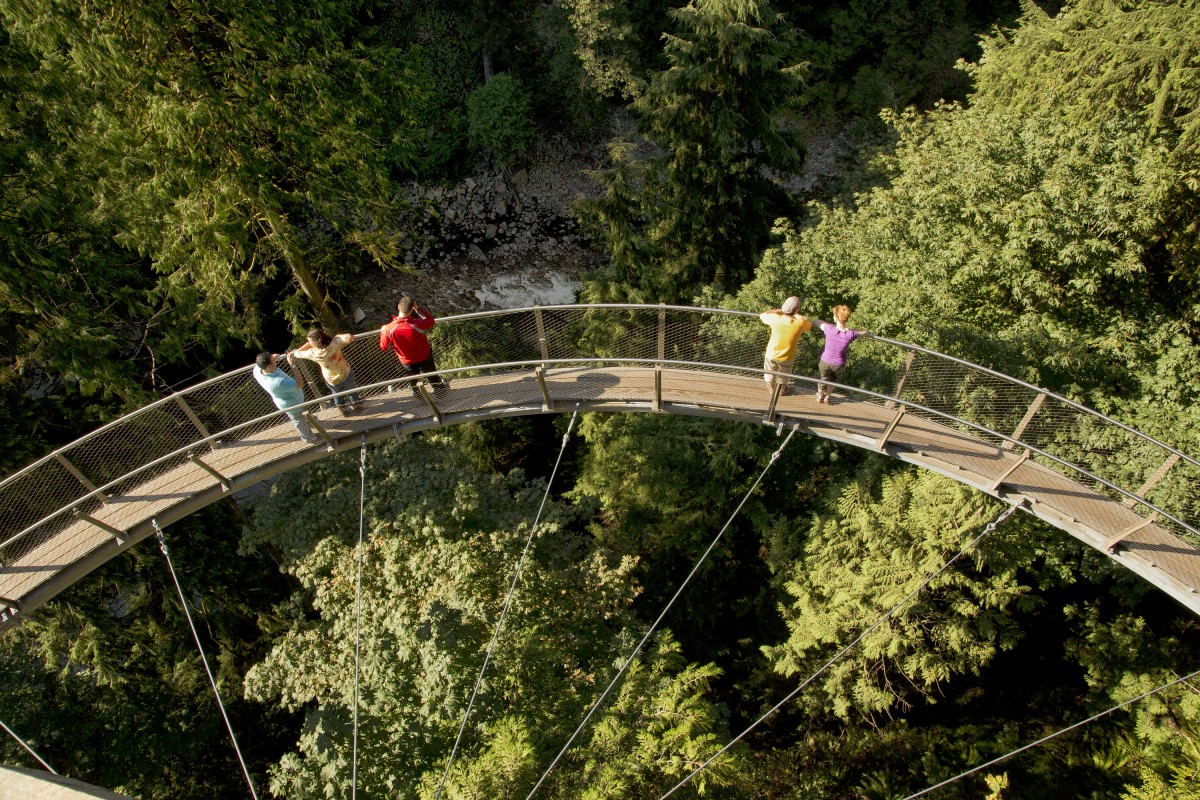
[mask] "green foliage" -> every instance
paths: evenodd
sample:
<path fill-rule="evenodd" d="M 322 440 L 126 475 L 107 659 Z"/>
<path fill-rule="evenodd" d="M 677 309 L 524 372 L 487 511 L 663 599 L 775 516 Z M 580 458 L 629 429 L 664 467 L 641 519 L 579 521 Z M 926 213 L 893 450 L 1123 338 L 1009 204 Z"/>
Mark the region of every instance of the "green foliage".
<path fill-rule="evenodd" d="M 767 234 L 768 220 L 787 209 L 787 195 L 766 176 L 766 169 L 792 171 L 800 165 L 797 142 L 778 125 L 777 110 L 798 87 L 800 68 L 788 64 L 791 32 L 766 0 L 702 0 L 670 13 L 679 34 L 666 34 L 665 52 L 669 65 L 633 103 L 647 138 L 662 152 L 645 160 L 635 159 L 631 145 L 619 142 L 610 147 L 612 167 L 599 174 L 605 196 L 580 206 L 581 222 L 610 253 L 612 269 L 588 290 L 596 300 L 622 298 L 650 301 L 675 301 L 707 283 L 739 285 L 750 275 Z"/>
<path fill-rule="evenodd" d="M 3 720 L 27 739 L 56 770 L 90 783 L 142 798 L 207 798 L 245 793 L 245 782 L 158 545 L 148 542 L 106 565 L 0 638 L 0 659 L 6 683 Z M 261 774 L 287 744 L 293 723 L 288 715 L 239 700 L 239 689 L 245 668 L 262 653 L 256 614 L 284 595 L 284 586 L 265 559 L 239 557 L 235 549 L 237 520 L 218 506 L 166 529 L 172 556 L 241 747 L 253 773 Z M 6 736 L 0 744 L 0 761 L 26 765 L 24 752 Z"/>
<path fill-rule="evenodd" d="M 633 16 L 630 4 L 611 0 L 560 0 L 569 15 L 570 26 L 578 42 L 575 52 L 588 81 L 602 97 L 635 98 L 645 87 L 645 81 L 638 74 L 636 67 L 635 32 Z"/>
<path fill-rule="evenodd" d="M 129 403 L 140 402 L 143 362 L 132 357 L 159 346 L 151 321 L 155 307 L 145 293 L 154 284 L 139 256 L 112 242 L 107 228 L 87 213 L 95 187 L 79 177 L 96 153 L 82 153 L 72 139 L 96 94 L 89 84 L 85 89 L 72 73 L 70 62 L 61 57 L 42 58 L 26 41 L 9 33 L 7 20 L 0 20 L 0 87 L 10 101 L 0 108 L 0 188 L 5 200 L 0 219 L 0 331 L 0 349 L 5 355 L 2 380 L 16 393 L 68 374 L 87 395 L 114 393 Z"/>
<path fill-rule="evenodd" d="M 720 671 L 712 666 L 685 665 L 678 644 L 667 635 L 657 638 L 655 649 L 634 663 L 624 677 L 616 696 L 574 752 L 570 752 L 549 784 L 548 796 L 586 800 L 652 797 L 667 791 L 715 753 L 721 746 L 714 731 L 721 729 L 713 705 L 703 698 Z M 452 798 L 524 797 L 540 776 L 545 757 L 539 759 L 531 732 L 518 719 L 506 718 L 483 732 L 487 746 L 477 759 L 456 763 L 442 796 Z M 735 788 L 746 768 L 739 755 L 722 755 L 683 792 L 683 796 L 703 796 L 714 787 L 722 797 L 747 796 Z M 434 798 L 436 785 L 431 774 L 422 789 L 422 800 Z"/>
<path fill-rule="evenodd" d="M 1081 0 L 1052 17 L 1033 3 L 1023 4 L 1019 27 L 985 38 L 981 65 L 971 70 L 979 85 L 976 97 L 992 105 L 1004 103 L 1021 116 L 1046 103 L 1055 106 L 1064 117 L 1085 125 L 1096 118 L 1134 117 L 1149 137 L 1163 135 L 1180 157 L 1192 156 L 1200 146 L 1200 70 L 1195 61 L 1195 45 L 1200 27 L 1200 8 L 1194 0 L 1168 0 L 1164 2 L 1106 2 L 1102 0 Z"/>
<path fill-rule="evenodd" d="M 1121 796 L 1120 800 L 1200 800 L 1200 782 L 1196 779 L 1194 771 L 1189 772 L 1181 768 L 1166 779 L 1149 769 L 1143 769 L 1140 776 L 1141 784 L 1127 788 Z"/>
<path fill-rule="evenodd" d="M 438 784 L 511 577 L 542 491 L 515 473 L 505 477 L 480 473 L 441 436 L 371 450 L 362 593 L 362 654 L 359 781 L 362 791 L 414 797 L 418 785 L 426 793 Z M 511 780 L 531 782 L 571 730 L 634 641 L 628 607 L 638 590 L 629 575 L 636 561 L 607 556 L 573 530 L 571 510 L 552 506 L 537 536 L 476 705 L 452 780 L 454 797 L 478 797 L 482 787 L 512 786 Z M 258 512 L 259 527 L 245 541 L 246 546 L 272 545 L 305 590 L 276 610 L 280 636 L 270 654 L 246 675 L 246 696 L 307 712 L 297 752 L 286 755 L 272 771 L 272 792 L 293 797 L 314 797 L 347 789 L 354 650 L 357 510 L 356 492 L 344 490 L 357 481 L 356 459 L 332 459 L 281 481 Z M 643 754 L 632 753 L 643 776 L 630 791 L 645 783 L 659 786 L 700 754 L 713 752 L 715 716 L 704 695 L 712 669 L 687 667 L 669 655 L 675 646 L 663 634 L 658 651 L 646 656 L 610 709 L 598 714 L 593 730 L 582 740 L 564 777 L 554 777 L 552 796 L 575 796 L 574 775 L 599 758 L 605 735 L 631 736 L 625 729 L 653 731 Z M 662 698 L 657 730 L 625 715 L 646 710 L 627 698 L 651 689 Z M 317 503 L 322 513 L 311 521 L 298 520 L 291 510 Z"/>
<path fill-rule="evenodd" d="M 518 79 L 507 73 L 501 73 L 473 91 L 467 99 L 469 140 L 471 148 L 477 153 L 490 155 L 501 165 L 510 166 L 523 156 L 532 139 L 533 125 L 530 113 L 530 98 Z"/>
<path fill-rule="evenodd" d="M 554 3 L 538 10 L 534 18 L 534 26 L 541 44 L 539 57 L 530 63 L 521 64 L 519 73 L 523 82 L 530 89 L 532 113 L 539 129 L 547 134 L 566 134 L 576 139 L 589 139 L 608 132 L 612 108 L 605 93 L 589 79 L 579 43 L 584 34 L 573 27 L 567 9 L 560 3 Z"/>
<path fill-rule="evenodd" d="M 1199 385 L 1195 294 L 1177 271 L 1199 255 L 1192 237 L 1174 218 L 1180 208 L 1189 208 L 1196 196 L 1179 164 L 1184 155 L 1158 134 L 1152 141 L 1133 113 L 1114 117 L 1096 107 L 1096 117 L 1084 126 L 1051 103 L 1015 115 L 1007 99 L 988 93 L 986 83 L 1008 76 L 998 61 L 978 72 L 982 92 L 969 107 L 944 106 L 922 116 L 912 112 L 888 117 L 899 138 L 894 151 L 878 159 L 887 184 L 856 196 L 853 205 L 823 207 L 805 228 L 780 227 L 785 243 L 765 255 L 756 280 L 741 296 L 747 307 L 798 291 L 815 312 L 844 301 L 856 309 L 855 323 L 873 331 L 961 355 L 1066 394 L 1189 448 L 1194 440 L 1192 387 Z M 1124 36 L 1121 27 L 1104 29 L 1110 39 Z"/>
<path fill-rule="evenodd" d="M 429 89 L 414 99 L 418 102 L 410 115 L 428 130 L 415 171 L 424 180 L 453 176 L 470 161 L 463 157 L 467 150 L 467 128 L 465 100 L 477 80 L 478 70 L 471 33 L 464 20 L 434 2 L 414 8 L 411 16 L 395 15 L 392 36 L 413 47 L 414 69 L 425 77 L 419 81 Z"/>
<path fill-rule="evenodd" d="M 1137 3 L 1083 0 L 1052 19 L 1031 3 L 1016 31 L 985 39 L 984 57 L 972 73 L 979 84 L 978 101 L 1025 116 L 1037 108 L 1053 107 L 1055 114 L 1085 132 L 1095 129 L 1097 120 L 1117 121 L 1138 140 L 1146 167 L 1121 183 L 1131 186 L 1141 202 L 1151 207 L 1156 221 L 1132 240 L 1153 285 L 1161 293 L 1183 293 L 1174 310 L 1194 326 L 1198 318 L 1196 298 L 1200 288 L 1193 268 L 1200 245 L 1200 72 L 1195 55 L 1195 43 L 1200 37 L 1200 8 L 1194 0 Z"/>
<path fill-rule="evenodd" d="M 920 585 L 988 523 L 981 498 L 969 489 L 934 474 L 906 472 L 883 476 L 877 498 L 868 483 L 853 484 L 842 491 L 834 514 L 817 518 L 810 529 L 803 559 L 793 567 L 786 588 L 790 600 L 782 610 L 790 632 L 786 644 L 766 649 L 777 670 L 786 676 L 810 674 L 836 651 L 845 646 Z M 1030 609 L 1036 602 L 1016 577 L 1017 563 L 993 563 L 985 550 L 970 554 L 973 566 L 959 565 L 941 575 L 897 613 L 865 637 L 852 656 L 830 666 L 809 695 L 814 708 L 826 708 L 840 717 L 885 713 L 895 706 L 910 706 L 914 695 L 933 700 L 944 684 L 960 673 L 976 673 L 1000 651 L 1013 648 L 1022 636 L 1012 611 Z"/>
<path fill-rule="evenodd" d="M 320 221 L 336 232 L 334 251 L 343 243 L 384 265 L 394 261 L 395 243 L 380 223 L 394 216 L 386 165 L 411 162 L 415 136 L 405 115 L 415 93 L 404 54 L 369 43 L 370 29 L 361 25 L 375 4 L 260 3 L 220 12 L 201 0 L 161 1 L 141 4 L 60 5 L 18 4 L 8 11 L 9 32 L 42 61 L 64 63 L 65 78 L 93 88 L 76 108 L 67 151 L 75 170 L 71 180 L 87 186 L 84 212 L 120 246 L 147 259 L 153 267 L 149 297 L 159 326 L 171 321 L 157 356 L 174 361 L 198 341 L 218 354 L 230 341 L 256 336 L 259 325 L 258 293 L 278 268 L 287 268 L 325 325 L 337 323 L 326 303 L 326 285 L 337 285 L 352 274 L 354 260 L 322 258 L 331 239 L 304 230 Z"/>
<path fill-rule="evenodd" d="M 1066 643 L 1067 654 L 1084 668 L 1088 685 L 1097 696 L 1095 705 L 1116 705 L 1151 691 L 1178 678 L 1181 671 L 1192 668 L 1178 656 L 1194 647 L 1197 633 L 1195 621 L 1190 621 L 1180 628 L 1158 629 L 1143 616 L 1126 613 L 1106 613 L 1099 602 L 1066 608 L 1080 633 Z M 1143 767 L 1143 782 L 1147 783 L 1145 770 L 1153 770 L 1165 780 L 1173 770 L 1195 775 L 1200 763 L 1200 698 L 1192 681 L 1177 686 L 1132 705 L 1134 744 L 1127 748 Z"/>
<path fill-rule="evenodd" d="M 941 100 L 962 100 L 971 88 L 969 76 L 953 67 L 959 58 L 976 58 L 979 51 L 977 34 L 1013 17 L 1019 10 L 1015 0 L 991 0 L 981 3 L 958 0 L 848 0 L 826 3 L 799 18 L 807 35 L 799 46 L 799 56 L 811 65 L 808 84 L 795 104 L 809 116 L 849 115 L 871 120 L 882 108 L 897 110 L 912 105 L 928 109 Z"/>

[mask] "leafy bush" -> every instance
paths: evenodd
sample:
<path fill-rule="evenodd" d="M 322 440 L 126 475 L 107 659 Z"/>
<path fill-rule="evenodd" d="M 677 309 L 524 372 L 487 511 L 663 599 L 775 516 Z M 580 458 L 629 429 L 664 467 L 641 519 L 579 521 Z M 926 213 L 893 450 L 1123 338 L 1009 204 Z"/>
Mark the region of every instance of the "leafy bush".
<path fill-rule="evenodd" d="M 494 75 L 489 82 L 477 88 L 467 99 L 469 145 L 476 154 L 493 156 L 498 163 L 506 166 L 511 164 L 524 153 L 534 136 L 529 95 L 516 78 L 506 73 Z"/>

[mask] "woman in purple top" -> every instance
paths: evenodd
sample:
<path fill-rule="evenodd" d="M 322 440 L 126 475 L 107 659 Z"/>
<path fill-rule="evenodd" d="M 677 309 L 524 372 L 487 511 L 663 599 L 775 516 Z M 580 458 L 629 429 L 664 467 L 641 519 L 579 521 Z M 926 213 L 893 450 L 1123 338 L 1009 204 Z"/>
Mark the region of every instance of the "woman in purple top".
<path fill-rule="evenodd" d="M 819 376 L 822 381 L 837 382 L 841 370 L 846 362 L 846 353 L 851 342 L 860 336 L 870 336 L 869 332 L 848 329 L 845 324 L 852 310 L 846 305 L 839 305 L 831 309 L 835 323 L 820 322 L 819 326 L 825 335 L 825 346 L 819 362 Z M 830 389 L 828 384 L 820 383 L 815 396 L 818 402 L 829 403 Z"/>

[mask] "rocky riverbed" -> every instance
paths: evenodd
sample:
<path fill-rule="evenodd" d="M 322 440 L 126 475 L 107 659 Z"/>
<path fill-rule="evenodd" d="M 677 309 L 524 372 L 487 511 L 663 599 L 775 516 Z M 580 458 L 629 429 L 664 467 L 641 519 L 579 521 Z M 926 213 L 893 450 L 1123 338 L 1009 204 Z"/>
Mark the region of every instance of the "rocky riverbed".
<path fill-rule="evenodd" d="M 600 185 L 586 173 L 604 166 L 605 142 L 582 144 L 558 137 L 541 141 L 530 155 L 528 167 L 512 171 L 482 171 L 454 185 L 408 185 L 400 199 L 424 209 L 424 222 L 417 233 L 404 241 L 404 270 L 387 270 L 364 281 L 350 299 L 356 330 L 386 322 L 404 291 L 439 315 L 471 311 L 573 302 L 585 274 L 600 264 L 604 256 L 592 248 L 575 223 L 572 205 L 577 198 L 599 196 Z M 804 172 L 780 180 L 784 186 L 797 194 L 822 196 L 836 182 L 854 153 L 853 135 L 841 124 L 808 124 L 799 130 L 807 146 Z M 627 140 L 638 140 L 630 118 L 616 113 L 610 133 Z M 638 156 L 648 157 L 654 148 L 642 141 Z"/>
<path fill-rule="evenodd" d="M 530 166 L 510 172 L 499 170 L 482 171 L 454 185 L 409 185 L 402 199 L 424 209 L 425 220 L 417 234 L 404 239 L 405 270 L 388 270 L 361 284 L 352 301 L 356 327 L 386 321 L 402 291 L 441 315 L 476 310 L 574 302 L 584 274 L 601 261 L 577 227 L 571 208 L 575 198 L 597 196 L 600 186 L 584 173 L 599 166 L 603 157 L 603 145 L 577 145 L 561 139 L 544 142 L 533 155 Z"/>

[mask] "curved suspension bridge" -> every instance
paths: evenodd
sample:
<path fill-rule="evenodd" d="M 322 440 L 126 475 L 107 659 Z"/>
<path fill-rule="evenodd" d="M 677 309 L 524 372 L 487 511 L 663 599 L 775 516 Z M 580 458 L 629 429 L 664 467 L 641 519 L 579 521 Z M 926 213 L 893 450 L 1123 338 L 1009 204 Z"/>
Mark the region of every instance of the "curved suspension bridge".
<path fill-rule="evenodd" d="M 10 627 L 80 578 L 169 523 L 276 474 L 382 439 L 473 420 L 580 410 L 668 413 L 739 420 L 855 445 L 933 470 L 1025 510 L 1087 543 L 1200 614 L 1200 514 L 1196 489 L 1200 460 L 1049 391 L 953 357 L 885 338 L 860 339 L 830 405 L 816 403 L 814 378 L 796 375 L 798 393 L 782 396 L 764 383 L 761 362 L 766 332 L 755 314 L 717 309 L 635 305 L 563 305 L 458 315 L 441 319 L 431 335 L 440 363 L 463 365 L 441 371 L 452 383 L 446 394 L 403 383 L 393 354 L 378 351 L 376 331 L 368 331 L 346 350 L 365 402 L 362 412 L 346 418 L 333 409 L 316 372 L 306 372 L 308 400 L 303 409 L 320 441 L 306 445 L 254 380 L 248 366 L 163 398 L 75 441 L 0 482 L 0 630 Z M 798 359 L 799 371 L 816 364 L 816 337 L 804 337 L 811 353 Z"/>

